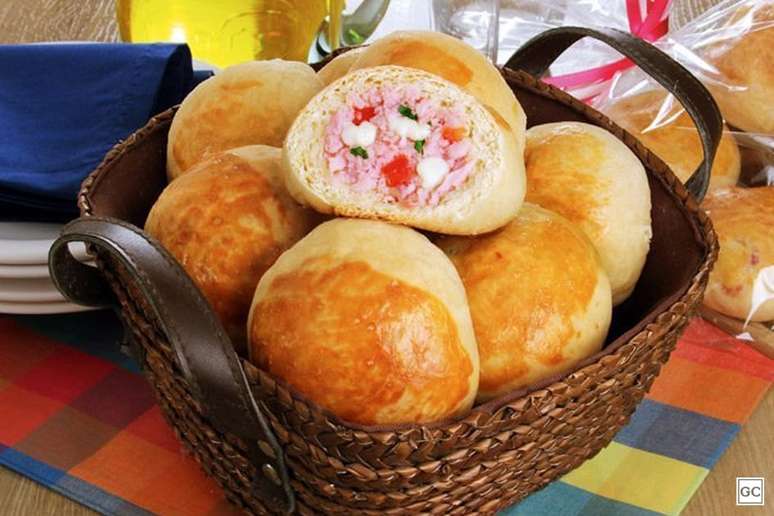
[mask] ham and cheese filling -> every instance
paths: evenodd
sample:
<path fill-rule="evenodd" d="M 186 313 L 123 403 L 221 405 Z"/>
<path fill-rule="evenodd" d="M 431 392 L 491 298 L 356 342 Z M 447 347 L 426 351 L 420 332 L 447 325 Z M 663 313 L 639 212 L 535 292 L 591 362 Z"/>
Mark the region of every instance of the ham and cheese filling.
<path fill-rule="evenodd" d="M 357 191 L 376 190 L 384 195 L 385 200 L 410 205 L 437 205 L 444 195 L 463 184 L 471 172 L 474 164 L 470 156 L 472 145 L 465 119 L 459 111 L 439 105 L 438 101 L 422 95 L 416 85 L 398 88 L 382 86 L 349 95 L 346 105 L 333 114 L 325 132 L 324 150 L 329 168 L 335 180 L 342 182 Z"/>

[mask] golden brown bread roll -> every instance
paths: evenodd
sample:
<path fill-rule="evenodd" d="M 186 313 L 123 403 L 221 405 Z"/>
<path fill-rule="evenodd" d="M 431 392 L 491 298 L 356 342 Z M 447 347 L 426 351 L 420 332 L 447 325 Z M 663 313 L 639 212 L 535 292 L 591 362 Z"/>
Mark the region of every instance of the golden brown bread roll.
<path fill-rule="evenodd" d="M 281 147 L 286 133 L 297 113 L 323 85 L 311 67 L 303 63 L 278 60 L 248 62 L 229 67 L 197 86 L 183 101 L 171 124 L 167 152 L 167 171 L 169 179 L 173 180 L 206 156 L 229 149 L 248 145 L 259 144 Z"/>
<path fill-rule="evenodd" d="M 325 87 L 326 86 L 348 73 L 356 60 L 366 47 L 358 47 L 340 54 L 331 60 L 317 72 L 317 75 Z"/>
<path fill-rule="evenodd" d="M 297 205 L 284 190 L 281 178 L 280 149 L 258 145 L 239 148 L 212 156 L 194 167 L 164 190 L 150 211 L 145 227 L 179 262 L 202 292 L 220 319 L 238 351 L 245 350 L 247 316 L 254 291 L 259 279 L 280 254 L 310 230 L 317 220 L 317 215 Z"/>
<path fill-rule="evenodd" d="M 703 151 L 699 135 L 688 113 L 683 110 L 675 117 L 670 117 L 656 128 L 648 129 L 659 113 L 667 97 L 663 92 L 651 91 L 620 99 L 604 111 L 615 122 L 638 138 L 647 147 L 662 159 L 683 183 L 689 179 L 703 159 Z M 741 164 L 739 149 L 733 136 L 725 131 L 719 143 L 711 171 L 710 188 L 714 188 L 735 185 L 739 179 Z"/>
<path fill-rule="evenodd" d="M 730 27 L 744 27 L 746 30 L 734 29 L 740 34 L 731 40 L 725 39 L 707 47 L 706 53 L 708 61 L 716 66 L 727 85 L 719 85 L 711 82 L 707 84 L 720 107 L 724 117 L 731 125 L 748 132 L 767 133 L 774 133 L 774 41 L 774 2 L 767 0 L 756 2 L 754 8 L 749 4 L 740 7 L 729 22 Z"/>
<path fill-rule="evenodd" d="M 444 237 L 437 242 L 454 263 L 465 285 L 477 340 L 481 367 L 478 400 L 484 401 L 572 368 L 576 363 L 600 349 L 605 339 L 611 319 L 612 308 L 610 284 L 593 246 L 581 230 L 562 217 L 527 202 L 513 221 L 500 230 L 477 237 Z"/>
<path fill-rule="evenodd" d="M 774 185 L 753 188 L 731 187 L 710 192 L 702 205 L 712 220 L 720 245 L 718 259 L 711 273 L 703 302 L 713 310 L 742 320 L 746 319 L 751 308 L 752 288 L 760 270 L 774 265 Z M 770 300 L 757 310 L 751 321 L 774 321 L 774 300 Z"/>
<path fill-rule="evenodd" d="M 526 125 L 526 116 L 516 97 L 495 66 L 490 63 L 483 54 L 459 39 L 439 32 L 425 31 L 396 31 L 370 44 L 360 55 L 349 71 L 381 65 L 396 65 L 420 69 L 439 76 L 469 92 L 488 108 L 498 120 L 509 128 L 520 152 L 523 150 Z"/>
<path fill-rule="evenodd" d="M 525 157 L 527 176 L 527 189 L 526 200 L 562 215 L 581 228 L 596 247 L 611 284 L 614 305 L 619 304 L 630 295 L 641 273 L 649 248 L 652 234 L 650 212 L 651 204 L 649 184 L 643 165 L 625 144 L 604 129 L 580 122 L 559 122 L 532 127 L 528 130 Z"/>
<path fill-rule="evenodd" d="M 337 219 L 322 224 L 280 257 L 261 280 L 255 293 L 249 324 L 251 359 L 260 367 L 281 378 L 310 399 L 347 421 L 368 425 L 432 421 L 460 414 L 471 407 L 478 385 L 479 363 L 473 329 L 462 283 L 450 260 L 422 235 L 406 227 L 376 221 Z"/>

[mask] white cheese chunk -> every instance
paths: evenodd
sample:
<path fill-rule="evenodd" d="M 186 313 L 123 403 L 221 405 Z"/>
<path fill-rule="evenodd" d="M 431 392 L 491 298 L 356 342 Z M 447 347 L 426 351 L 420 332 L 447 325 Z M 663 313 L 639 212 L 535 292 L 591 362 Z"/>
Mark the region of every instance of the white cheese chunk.
<path fill-rule="evenodd" d="M 424 140 L 429 136 L 431 131 L 429 125 L 425 124 L 420 124 L 416 122 L 412 121 L 415 124 L 409 129 L 408 137 L 414 140 Z"/>
<path fill-rule="evenodd" d="M 416 121 L 404 116 L 397 114 L 391 114 L 388 118 L 388 122 L 390 129 L 400 136 L 409 138 L 413 140 L 421 140 L 427 138 L 430 134 L 430 126 L 426 124 L 421 124 Z"/>
<path fill-rule="evenodd" d="M 359 125 L 349 124 L 343 129 L 341 137 L 343 142 L 350 147 L 365 147 L 371 145 L 375 141 L 377 130 L 376 126 L 366 120 Z"/>
<path fill-rule="evenodd" d="M 421 160 L 417 167 L 417 172 L 421 178 L 422 182 L 422 187 L 427 190 L 431 190 L 440 184 L 449 171 L 449 166 L 443 158 L 435 157 L 429 157 Z"/>

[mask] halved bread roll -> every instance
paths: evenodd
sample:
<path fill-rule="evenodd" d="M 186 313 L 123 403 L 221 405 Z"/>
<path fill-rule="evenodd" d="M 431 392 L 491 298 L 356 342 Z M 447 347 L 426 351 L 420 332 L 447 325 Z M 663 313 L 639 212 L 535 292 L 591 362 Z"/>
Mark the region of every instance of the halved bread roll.
<path fill-rule="evenodd" d="M 505 227 L 485 235 L 474 237 L 443 237 L 436 242 L 448 255 L 459 272 L 466 289 L 478 345 L 481 368 L 478 401 L 484 401 L 539 381 L 554 374 L 563 372 L 600 349 L 606 337 L 612 314 L 610 283 L 593 246 L 583 232 L 563 217 L 526 202 L 516 218 Z"/>
<path fill-rule="evenodd" d="M 396 31 L 368 45 L 352 66 L 349 71 L 383 65 L 396 65 L 423 70 L 443 78 L 471 94 L 491 110 L 501 124 L 507 125 L 516 141 L 520 153 L 523 149 L 526 115 L 511 89 L 495 66 L 479 51 L 456 37 L 435 31 Z"/>
<path fill-rule="evenodd" d="M 743 320 L 747 318 L 752 306 L 753 286 L 761 270 L 774 265 L 774 185 L 751 188 L 733 187 L 709 192 L 702 205 L 712 220 L 720 246 L 717 262 L 711 273 L 703 303 L 715 311 Z M 774 299 L 763 303 L 751 317 L 751 321 L 774 321 Z M 774 290 L 773 277 L 768 288 Z"/>
<path fill-rule="evenodd" d="M 689 115 L 678 106 L 674 106 L 674 113 L 666 114 L 667 119 L 655 128 L 650 128 L 667 99 L 667 95 L 659 91 L 650 91 L 621 99 L 605 109 L 605 113 L 614 121 L 635 136 L 666 163 L 683 183 L 689 179 L 703 159 L 703 151 L 698 132 Z M 711 171 L 710 188 L 715 188 L 735 185 L 738 181 L 741 169 L 741 161 L 739 149 L 733 136 L 728 132 L 724 132 L 719 143 Z"/>
<path fill-rule="evenodd" d="M 419 70 L 394 66 L 383 66 L 351 72 L 333 83 L 312 99 L 297 117 L 290 129 L 284 145 L 284 161 L 288 191 L 298 200 L 322 212 L 352 217 L 382 219 L 447 234 L 479 234 L 504 225 L 516 215 L 524 196 L 525 182 L 523 158 L 515 140 L 474 97 L 439 77 Z"/>
<path fill-rule="evenodd" d="M 433 421 L 464 413 L 471 407 L 478 387 L 479 367 L 478 353 L 463 284 L 449 259 L 423 235 L 406 227 L 376 221 L 337 219 L 322 224 L 280 257 L 261 280 L 256 290 L 248 325 L 252 362 L 282 379 L 309 398 L 347 421 L 368 425 Z"/>
<path fill-rule="evenodd" d="M 237 350 L 243 352 L 246 348 L 245 329 L 251 301 L 257 282 L 282 252 L 300 239 L 318 222 L 319 215 L 295 203 L 285 191 L 281 176 L 281 150 L 276 148 L 257 145 L 238 148 L 211 156 L 192 168 L 183 176 L 166 187 L 150 211 L 145 227 L 178 261 L 202 292 L 220 319 Z"/>
<path fill-rule="evenodd" d="M 201 83 L 184 99 L 171 124 L 167 152 L 167 177 L 172 180 L 209 155 L 233 148 L 255 144 L 281 147 L 288 129 L 297 114 L 309 99 L 322 89 L 323 85 L 311 67 L 303 63 L 275 59 L 268 61 L 255 61 L 238 64 L 224 69 L 213 77 Z"/>
<path fill-rule="evenodd" d="M 578 122 L 560 122 L 536 126 L 528 129 L 525 156 L 527 175 L 527 201 L 560 214 L 583 229 L 597 249 L 611 283 L 614 305 L 620 304 L 630 295 L 641 273 L 650 245 L 652 233 L 650 212 L 651 208 L 650 188 L 644 167 L 635 154 L 621 141 L 612 134 L 600 127 Z"/>
<path fill-rule="evenodd" d="M 358 47 L 340 54 L 334 58 L 316 73 L 321 82 L 326 86 L 348 73 L 356 60 L 366 47 Z"/>

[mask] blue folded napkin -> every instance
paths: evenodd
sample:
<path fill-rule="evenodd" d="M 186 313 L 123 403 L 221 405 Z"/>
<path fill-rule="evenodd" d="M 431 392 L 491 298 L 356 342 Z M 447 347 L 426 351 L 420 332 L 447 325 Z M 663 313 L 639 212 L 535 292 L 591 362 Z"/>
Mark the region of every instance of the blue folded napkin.
<path fill-rule="evenodd" d="M 190 50 L 183 44 L 127 44 L 70 43 L 56 44 L 0 45 L 0 217 L 6 219 L 65 220 L 77 215 L 76 198 L 81 182 L 99 163 L 112 146 L 146 123 L 150 117 L 181 101 L 197 82 L 192 71 Z"/>

